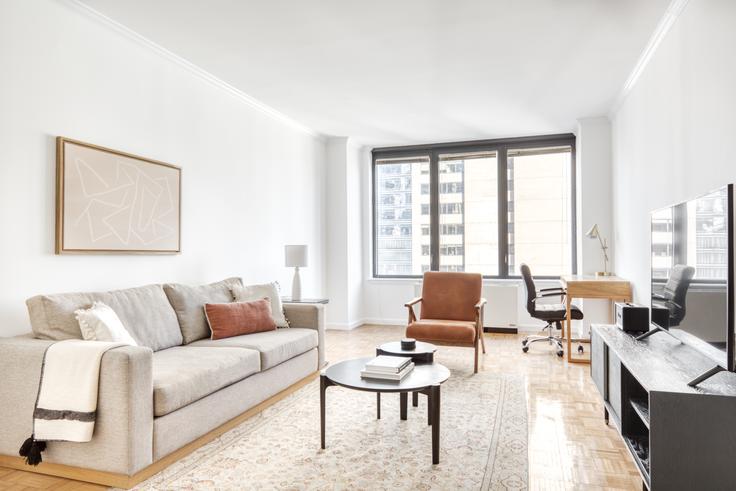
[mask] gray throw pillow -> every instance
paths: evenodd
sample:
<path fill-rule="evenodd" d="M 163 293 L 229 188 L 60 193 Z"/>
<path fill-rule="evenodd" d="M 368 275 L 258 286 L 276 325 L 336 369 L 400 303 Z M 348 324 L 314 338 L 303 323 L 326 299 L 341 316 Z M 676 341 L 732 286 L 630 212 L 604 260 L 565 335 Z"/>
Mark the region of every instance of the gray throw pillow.
<path fill-rule="evenodd" d="M 235 286 L 242 286 L 242 279 L 233 277 L 212 284 L 199 286 L 191 286 L 179 284 L 164 284 L 164 290 L 169 301 L 175 312 L 178 319 L 184 344 L 188 344 L 197 340 L 210 337 L 210 330 L 204 312 L 204 303 L 229 303 L 233 301 L 231 288 Z"/>

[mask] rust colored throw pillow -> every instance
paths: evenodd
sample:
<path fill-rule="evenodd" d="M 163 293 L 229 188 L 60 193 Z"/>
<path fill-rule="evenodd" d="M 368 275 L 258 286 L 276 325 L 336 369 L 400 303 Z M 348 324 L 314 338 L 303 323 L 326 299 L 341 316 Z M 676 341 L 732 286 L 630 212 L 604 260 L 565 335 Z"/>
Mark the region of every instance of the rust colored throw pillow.
<path fill-rule="evenodd" d="M 204 305 L 205 315 L 211 331 L 211 339 L 216 340 L 241 335 L 273 330 L 277 328 L 271 313 L 271 304 L 268 298 L 252 301 Z"/>

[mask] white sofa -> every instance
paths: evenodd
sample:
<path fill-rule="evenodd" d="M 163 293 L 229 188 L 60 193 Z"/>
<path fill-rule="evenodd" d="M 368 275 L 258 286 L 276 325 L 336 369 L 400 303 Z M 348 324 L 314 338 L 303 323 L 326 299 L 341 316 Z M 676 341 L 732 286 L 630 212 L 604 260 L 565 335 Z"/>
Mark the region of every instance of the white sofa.
<path fill-rule="evenodd" d="M 229 287 L 240 279 L 232 278 L 221 282 L 194 288 L 181 285 L 153 285 L 109 292 L 79 293 L 37 296 L 27 301 L 33 334 L 0 340 L 0 465 L 18 466 L 17 450 L 32 430 L 32 416 L 44 351 L 54 340 L 81 337 L 73 311 L 99 299 L 111 306 L 140 345 L 112 349 L 104 355 L 101 365 L 97 417 L 93 440 L 87 443 L 54 442 L 49 444 L 40 467 L 25 470 L 69 476 L 70 468 L 81 468 L 96 472 L 82 473 L 80 477 L 106 484 L 131 485 L 155 470 L 155 463 L 285 389 L 317 372 L 324 364 L 324 313 L 320 305 L 285 304 L 285 313 L 292 327 L 212 341 L 200 322 L 205 322 L 201 306 L 206 302 L 231 301 Z"/>

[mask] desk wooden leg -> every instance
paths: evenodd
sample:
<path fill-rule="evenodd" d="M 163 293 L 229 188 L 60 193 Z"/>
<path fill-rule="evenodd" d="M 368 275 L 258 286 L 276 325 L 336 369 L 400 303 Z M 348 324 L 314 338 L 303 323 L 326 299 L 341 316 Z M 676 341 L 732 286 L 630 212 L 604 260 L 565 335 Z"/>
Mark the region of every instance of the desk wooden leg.
<path fill-rule="evenodd" d="M 572 356 L 571 345 L 571 309 L 572 299 L 568 291 L 568 295 L 566 295 L 566 346 L 567 344 L 566 354 L 568 362 L 571 361 Z"/>

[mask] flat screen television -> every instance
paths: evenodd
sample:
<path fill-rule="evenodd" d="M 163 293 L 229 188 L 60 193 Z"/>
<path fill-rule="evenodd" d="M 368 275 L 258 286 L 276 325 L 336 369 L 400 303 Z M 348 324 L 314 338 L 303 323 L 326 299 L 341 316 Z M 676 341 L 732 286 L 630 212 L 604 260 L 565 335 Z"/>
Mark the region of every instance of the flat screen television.
<path fill-rule="evenodd" d="M 735 371 L 734 357 L 734 190 L 731 184 L 699 197 L 651 212 L 651 321 L 655 329 L 649 332 L 667 331 L 681 341 L 698 349 L 711 358 L 717 367 L 690 383 L 694 385 L 720 370 Z"/>

